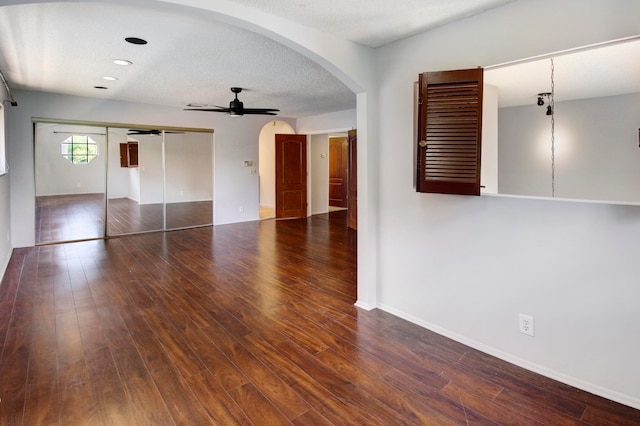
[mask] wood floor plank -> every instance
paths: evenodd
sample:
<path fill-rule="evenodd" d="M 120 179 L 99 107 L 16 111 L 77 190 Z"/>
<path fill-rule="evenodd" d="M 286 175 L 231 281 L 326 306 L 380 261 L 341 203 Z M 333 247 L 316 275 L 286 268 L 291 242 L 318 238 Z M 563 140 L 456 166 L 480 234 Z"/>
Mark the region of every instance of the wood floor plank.
<path fill-rule="evenodd" d="M 277 346 L 278 351 L 303 369 L 306 373 L 315 378 L 318 383 L 323 386 L 341 400 L 348 400 L 353 401 L 359 406 L 364 408 L 367 413 L 364 420 L 370 424 L 384 425 L 397 423 L 398 419 L 394 410 L 385 405 L 345 377 L 335 374 L 330 368 L 308 352 L 292 343 L 285 342 Z"/>
<path fill-rule="evenodd" d="M 334 423 L 332 423 L 314 409 L 308 411 L 294 419 L 293 418 L 292 424 L 296 426 L 330 426 Z"/>
<path fill-rule="evenodd" d="M 278 411 L 276 407 L 268 400 L 264 396 L 253 384 L 249 383 L 230 391 L 230 395 L 247 416 L 253 424 L 260 425 L 286 425 L 290 424 L 286 417 Z"/>
<path fill-rule="evenodd" d="M 56 334 L 48 331 L 32 331 L 30 344 L 28 384 L 25 405 L 25 411 L 24 424 L 57 424 L 59 419 L 58 382 L 56 343 Z"/>
<path fill-rule="evenodd" d="M 127 418 L 126 411 L 126 401 L 119 396 L 118 381 L 113 379 L 112 372 L 105 374 L 97 374 L 94 370 L 92 375 L 84 359 L 73 363 L 68 361 L 58 370 L 58 391 L 60 419 L 60 424 L 90 424 L 107 425 L 111 421 L 123 421 Z M 96 362 L 100 362 L 99 358 L 95 357 Z M 103 368 L 98 363 L 97 368 Z"/>
<path fill-rule="evenodd" d="M 227 337 L 224 335 L 217 335 L 214 339 L 212 334 L 200 329 L 195 328 L 191 328 L 185 331 L 185 336 L 189 341 L 191 346 L 205 365 L 210 374 L 216 377 L 223 389 L 228 390 L 239 387 L 249 382 L 248 378 L 237 365 L 223 353 L 218 347 L 215 342 Z"/>
<path fill-rule="evenodd" d="M 442 393 L 452 399 L 458 401 L 465 410 L 473 410 L 488 419 L 492 419 L 497 424 L 530 425 L 555 424 L 559 426 L 564 425 L 576 425 L 576 421 L 566 417 L 558 416 L 553 419 L 554 423 L 541 423 L 534 419 L 525 416 L 516 409 L 508 405 L 499 404 L 492 400 L 480 396 L 465 390 L 452 382 L 443 388 Z"/>
<path fill-rule="evenodd" d="M 197 399 L 199 400 L 212 420 L 212 424 L 229 425 L 239 424 L 240 425 L 251 423 L 244 411 L 229 394 L 212 374 L 200 373 L 189 378 L 189 385 Z M 233 389 L 240 388 L 249 383 L 247 382 Z M 252 408 L 254 411 L 257 407 Z"/>
<path fill-rule="evenodd" d="M 467 424 L 494 424 L 490 419 L 486 419 L 474 411 L 466 409 L 459 401 L 449 398 L 443 396 L 441 392 L 443 388 L 443 383 L 444 379 L 435 379 L 431 377 L 429 379 L 420 381 L 396 369 L 395 369 L 383 375 L 382 380 L 399 391 L 403 395 L 409 398 L 418 398 L 418 401 L 427 401 L 428 411 L 435 413 L 434 417 L 438 423 Z"/>
<path fill-rule="evenodd" d="M 364 407 L 359 406 L 350 400 L 340 398 L 327 387 L 322 385 L 301 366 L 267 342 L 255 335 L 243 336 L 243 340 L 250 351 L 258 357 L 284 380 L 290 383 L 316 411 L 333 424 L 356 425 L 365 422 L 369 415 Z"/>
<path fill-rule="evenodd" d="M 152 377 L 175 423 L 182 425 L 203 425 L 214 424 L 206 409 L 194 394 L 186 379 L 181 376 L 177 371 L 168 369 L 161 369 L 152 371 Z"/>
<path fill-rule="evenodd" d="M 427 400 L 410 393 L 398 394 L 397 389 L 386 383 L 382 383 L 378 379 L 359 368 L 358 363 L 342 357 L 330 349 L 328 349 L 316 355 L 316 358 L 336 372 L 341 377 L 346 378 L 356 386 L 366 392 L 396 413 L 405 423 L 422 424 L 432 423 L 445 424 L 449 423 L 454 424 L 453 419 L 441 415 L 430 408 Z"/>
<path fill-rule="evenodd" d="M 456 425 L 464 424 L 587 425 L 640 425 L 640 412 L 511 365 L 380 310 L 366 311 L 354 306 L 356 286 L 356 233 L 346 227 L 346 214 L 339 212 L 298 220 L 252 222 L 186 230 L 14 250 L 0 289 L 0 424 L 96 424 L 174 425 L 178 424 L 391 425 L 413 424 Z M 59 218 L 47 217 L 42 220 L 56 226 L 47 237 L 70 235 Z"/>

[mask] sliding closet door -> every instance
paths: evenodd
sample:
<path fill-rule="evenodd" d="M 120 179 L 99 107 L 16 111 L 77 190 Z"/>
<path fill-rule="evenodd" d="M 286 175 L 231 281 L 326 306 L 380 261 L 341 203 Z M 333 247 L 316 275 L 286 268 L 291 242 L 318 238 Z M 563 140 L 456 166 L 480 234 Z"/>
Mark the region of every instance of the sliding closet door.
<path fill-rule="evenodd" d="M 50 123 L 35 123 L 35 167 L 36 219 L 36 244 L 82 240 L 104 237 L 105 202 L 105 180 L 107 156 L 106 131 L 105 127 Z"/>
<path fill-rule="evenodd" d="M 165 132 L 165 190 L 166 212 L 166 229 L 173 229 L 209 225 L 213 224 L 213 174 L 212 170 L 213 162 L 213 137 L 212 133 L 188 132 Z"/>
<path fill-rule="evenodd" d="M 161 134 L 154 133 L 144 134 L 132 129 L 109 128 L 109 155 L 107 221 L 107 235 L 111 236 L 164 230 L 163 142 Z"/>

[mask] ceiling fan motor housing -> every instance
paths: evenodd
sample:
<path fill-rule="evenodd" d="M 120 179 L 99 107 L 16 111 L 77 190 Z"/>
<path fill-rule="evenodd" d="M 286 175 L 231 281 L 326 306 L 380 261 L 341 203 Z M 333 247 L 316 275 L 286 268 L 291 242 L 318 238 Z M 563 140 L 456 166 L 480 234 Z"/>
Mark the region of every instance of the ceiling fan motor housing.
<path fill-rule="evenodd" d="M 229 105 L 230 113 L 232 115 L 243 115 L 243 102 L 242 102 L 236 98 L 236 99 L 232 100 Z"/>

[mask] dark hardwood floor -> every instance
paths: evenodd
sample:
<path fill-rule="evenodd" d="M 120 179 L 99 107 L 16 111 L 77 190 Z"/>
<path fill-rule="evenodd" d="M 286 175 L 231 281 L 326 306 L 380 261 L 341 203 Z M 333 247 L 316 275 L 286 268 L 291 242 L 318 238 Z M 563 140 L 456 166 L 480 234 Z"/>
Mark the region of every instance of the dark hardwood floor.
<path fill-rule="evenodd" d="M 36 197 L 36 244 L 42 244 L 102 238 L 104 233 L 104 194 L 77 194 L 73 195 L 42 196 Z M 108 206 L 107 235 L 111 236 L 160 230 L 164 229 L 163 212 L 162 204 L 141 204 L 126 198 L 109 199 Z M 213 206 L 211 201 L 170 203 L 166 204 L 166 229 L 175 229 L 196 226 L 210 225 L 213 221 Z"/>
<path fill-rule="evenodd" d="M 538 425 L 640 425 L 640 412 L 553 381 L 501 361 L 378 310 L 369 312 L 355 308 L 356 234 L 345 227 L 346 212 L 337 212 L 301 220 L 271 220 L 15 250 L 0 288 L 0 425 L 284 425 L 515 424 Z"/>
<path fill-rule="evenodd" d="M 104 237 L 104 194 L 73 194 L 71 195 L 43 196 L 36 197 L 36 243 L 47 243 Z"/>

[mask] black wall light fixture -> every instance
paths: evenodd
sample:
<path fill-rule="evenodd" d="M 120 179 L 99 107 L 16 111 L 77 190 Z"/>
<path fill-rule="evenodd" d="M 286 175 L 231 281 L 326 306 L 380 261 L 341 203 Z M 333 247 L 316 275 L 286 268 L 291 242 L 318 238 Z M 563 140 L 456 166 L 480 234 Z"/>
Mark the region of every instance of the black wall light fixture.
<path fill-rule="evenodd" d="M 549 92 L 538 93 L 537 104 L 539 106 L 543 106 L 547 103 L 546 115 L 553 115 L 553 109 L 551 103 L 551 98 L 552 94 L 553 93 Z"/>

